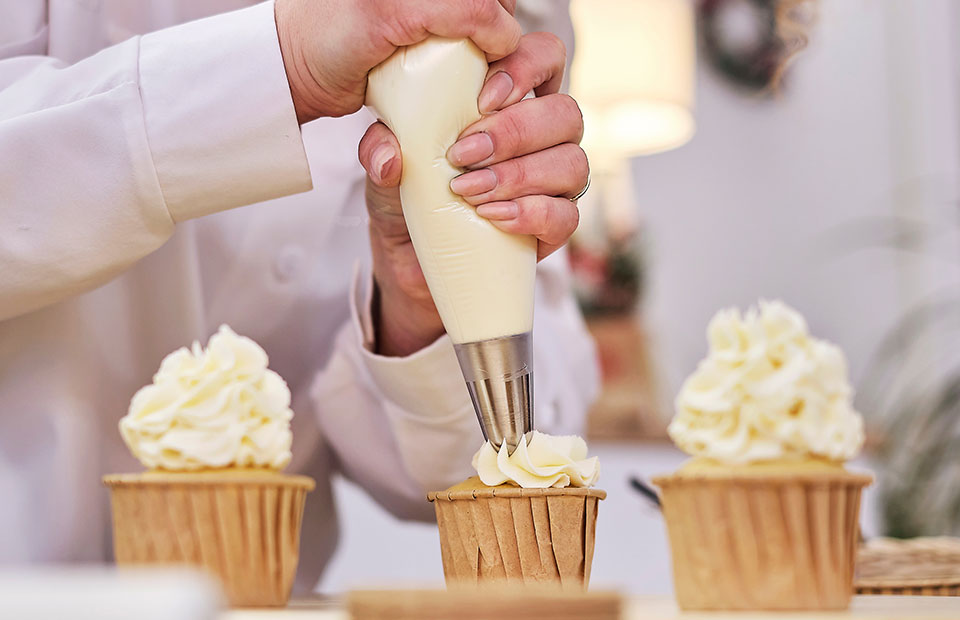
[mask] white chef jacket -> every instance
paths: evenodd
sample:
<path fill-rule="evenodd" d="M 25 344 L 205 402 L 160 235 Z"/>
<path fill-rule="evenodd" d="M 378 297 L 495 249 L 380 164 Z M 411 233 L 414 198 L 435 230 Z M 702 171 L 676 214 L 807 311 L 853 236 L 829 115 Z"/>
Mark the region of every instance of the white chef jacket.
<path fill-rule="evenodd" d="M 423 492 L 448 486 L 466 476 L 481 435 L 448 337 L 406 358 L 387 358 L 371 353 L 369 250 L 363 171 L 355 156 L 358 140 L 372 119 L 368 112 L 297 126 L 277 40 L 272 3 L 254 5 L 242 0 L 0 0 L 0 562 L 104 560 L 110 551 L 108 495 L 99 482 L 103 474 L 141 470 L 121 441 L 116 426 L 135 390 L 149 382 L 164 354 L 198 339 L 202 342 L 223 322 L 260 343 L 294 394 L 293 470 L 313 476 L 318 485 L 307 501 L 298 585 L 312 586 L 336 545 L 336 519 L 329 481 L 335 472 L 349 477 L 400 518 L 432 518 Z M 536 417 L 538 427 L 553 432 L 578 432 L 598 381 L 593 348 L 572 298 L 563 256 L 558 254 L 539 267 L 535 325 Z M 549 18 L 569 41 L 569 18 L 557 19 L 557 2 L 530 5 L 533 17 Z"/>

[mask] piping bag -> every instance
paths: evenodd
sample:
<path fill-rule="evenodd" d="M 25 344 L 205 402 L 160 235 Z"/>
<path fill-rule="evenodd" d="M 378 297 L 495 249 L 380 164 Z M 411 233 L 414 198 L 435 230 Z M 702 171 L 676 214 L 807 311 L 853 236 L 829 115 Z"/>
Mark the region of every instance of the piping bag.
<path fill-rule="evenodd" d="M 402 150 L 402 176 L 400 191 L 403 214 L 423 273 L 445 328 L 453 342 L 462 373 L 485 438 L 497 449 L 505 442 L 511 454 L 523 436 L 533 429 L 533 361 L 532 338 L 537 241 L 533 236 L 508 234 L 476 214 L 475 209 L 450 190 L 449 182 L 463 171 L 448 163 L 446 152 L 465 128 L 480 118 L 477 101 L 488 67 L 484 54 L 470 40 L 433 37 L 399 50 L 369 73 L 365 102 L 397 136 Z"/>

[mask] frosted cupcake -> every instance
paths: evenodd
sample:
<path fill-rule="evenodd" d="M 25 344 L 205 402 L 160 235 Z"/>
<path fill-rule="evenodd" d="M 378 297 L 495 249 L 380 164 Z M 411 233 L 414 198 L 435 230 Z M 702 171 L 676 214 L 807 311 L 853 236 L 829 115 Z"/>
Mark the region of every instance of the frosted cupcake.
<path fill-rule="evenodd" d="M 864 437 L 862 417 L 851 406 L 852 395 L 844 355 L 835 345 L 810 337 L 804 318 L 781 302 L 763 302 L 742 317 L 737 310 L 721 311 L 708 325 L 709 355 L 686 382 L 676 400 L 676 414 L 667 431 L 678 446 L 694 457 L 674 474 L 653 480 L 662 488 L 662 505 L 671 545 L 676 598 L 682 609 L 843 609 L 850 603 L 861 491 L 872 477 L 846 471 L 844 463 L 859 453 Z"/>
<path fill-rule="evenodd" d="M 486 442 L 474 456 L 473 464 L 479 475 L 443 491 L 429 494 L 428 499 L 434 503 L 439 529 L 444 574 L 448 585 L 474 585 L 492 582 L 559 585 L 580 589 L 588 587 L 593 556 L 598 500 L 606 497 L 606 492 L 592 488 L 600 474 L 597 457 L 588 458 L 586 443 L 577 436 L 559 437 L 533 432 L 509 455 L 505 444 L 499 451 Z"/>
<path fill-rule="evenodd" d="M 189 563 L 205 568 L 219 577 L 232 606 L 283 606 L 289 597 L 298 561 L 299 534 L 306 493 L 315 487 L 310 478 L 279 473 L 291 461 L 291 393 L 280 375 L 268 369 L 267 355 L 256 343 L 222 326 L 204 349 L 196 342 L 191 349 L 182 348 L 165 357 L 151 384 L 139 390 L 133 398 L 127 415 L 119 422 L 121 435 L 135 457 L 148 469 L 147 473 L 107 476 L 103 481 L 111 490 L 115 557 L 119 565 Z"/>

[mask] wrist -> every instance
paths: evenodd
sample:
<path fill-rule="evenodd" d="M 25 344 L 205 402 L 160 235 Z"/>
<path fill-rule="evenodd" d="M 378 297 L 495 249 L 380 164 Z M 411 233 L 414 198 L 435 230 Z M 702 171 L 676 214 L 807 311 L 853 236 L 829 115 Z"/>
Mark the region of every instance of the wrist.
<path fill-rule="evenodd" d="M 298 121 L 301 125 L 324 115 L 322 105 L 317 95 L 321 90 L 309 69 L 303 54 L 302 35 L 299 26 L 303 17 L 297 15 L 298 9 L 292 2 L 277 0 L 275 4 L 275 18 L 277 34 L 288 85 Z"/>
<path fill-rule="evenodd" d="M 375 336 L 375 353 L 386 357 L 406 357 L 430 345 L 446 332 L 431 298 L 424 300 L 413 299 L 388 287 L 383 287 L 375 276 L 371 311 Z"/>

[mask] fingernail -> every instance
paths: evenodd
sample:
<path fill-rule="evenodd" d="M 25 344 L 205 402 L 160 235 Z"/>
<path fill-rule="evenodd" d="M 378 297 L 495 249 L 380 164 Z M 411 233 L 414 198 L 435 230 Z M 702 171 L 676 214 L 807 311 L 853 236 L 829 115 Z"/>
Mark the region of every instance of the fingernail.
<path fill-rule="evenodd" d="M 488 203 L 477 207 L 476 211 L 478 215 L 487 219 L 498 220 L 506 220 L 515 218 L 518 213 L 518 206 L 516 202 L 498 202 L 494 203 Z"/>
<path fill-rule="evenodd" d="M 370 172 L 376 182 L 381 183 L 395 155 L 393 148 L 385 143 L 376 148 L 371 158 L 371 168 Z"/>
<path fill-rule="evenodd" d="M 448 160 L 454 165 L 462 167 L 471 165 L 482 161 L 492 156 L 494 151 L 494 146 L 492 140 L 488 134 L 481 132 L 466 137 L 460 140 L 449 148 L 447 155 Z"/>
<path fill-rule="evenodd" d="M 450 183 L 450 187 L 453 192 L 461 196 L 471 196 L 480 194 L 491 191 L 497 186 L 498 181 L 495 171 L 488 169 L 476 170 L 478 171 L 469 172 L 454 178 Z"/>
<path fill-rule="evenodd" d="M 503 104 L 514 88 L 514 83 L 511 76 L 507 73 L 502 71 L 493 75 L 486 83 L 482 89 L 478 99 L 478 107 L 481 114 L 487 114 L 496 110 Z"/>

